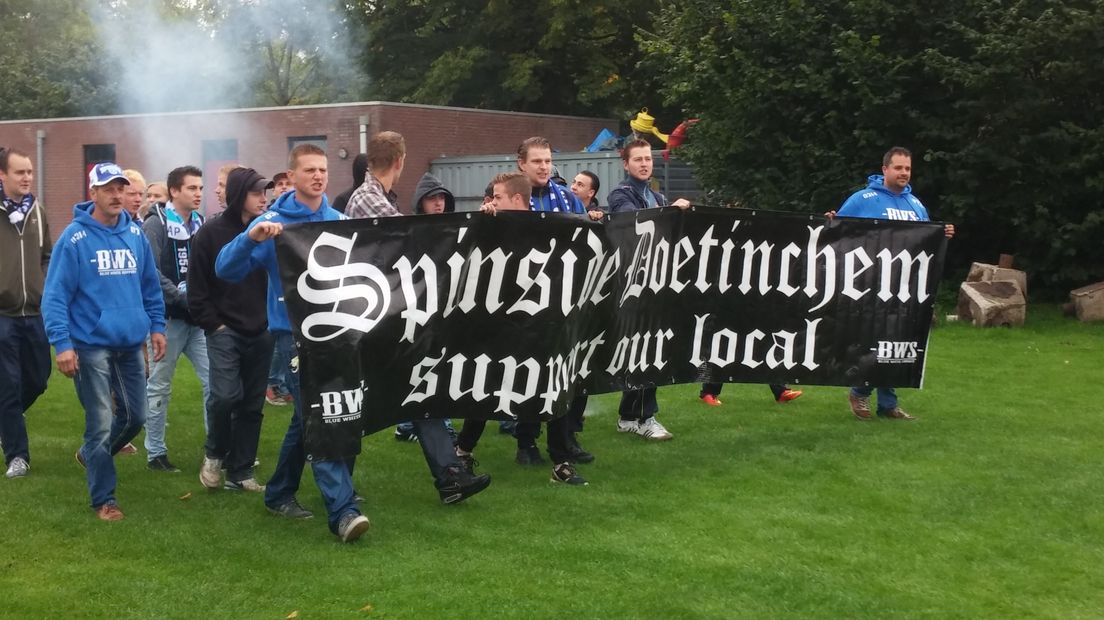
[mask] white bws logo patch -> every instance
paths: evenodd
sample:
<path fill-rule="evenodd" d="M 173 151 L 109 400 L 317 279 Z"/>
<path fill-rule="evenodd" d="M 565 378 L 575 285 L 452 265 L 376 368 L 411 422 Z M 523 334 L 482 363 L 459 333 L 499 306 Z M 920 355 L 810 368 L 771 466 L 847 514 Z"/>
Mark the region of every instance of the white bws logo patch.
<path fill-rule="evenodd" d="M 876 352 L 877 362 L 880 364 L 910 364 L 915 363 L 918 357 L 918 353 L 924 351 L 918 347 L 918 343 L 914 341 L 878 341 L 877 347 L 870 349 Z"/>
<path fill-rule="evenodd" d="M 137 265 L 136 260 L 132 252 L 128 249 L 116 249 L 114 250 L 96 250 L 96 258 L 89 261 L 96 263 L 98 272 L 100 276 L 125 275 L 137 273 Z"/>

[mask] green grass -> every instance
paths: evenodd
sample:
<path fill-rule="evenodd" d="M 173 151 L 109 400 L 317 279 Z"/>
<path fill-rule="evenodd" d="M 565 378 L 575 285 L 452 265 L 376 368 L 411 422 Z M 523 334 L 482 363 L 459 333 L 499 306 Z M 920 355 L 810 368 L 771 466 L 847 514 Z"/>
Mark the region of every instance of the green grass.
<path fill-rule="evenodd" d="M 307 618 L 1097 618 L 1104 616 L 1104 503 L 1101 362 L 1104 328 L 1061 318 L 1053 307 L 1031 307 L 1026 328 L 978 330 L 959 324 L 940 327 L 931 337 L 926 390 L 902 390 L 902 407 L 921 418 L 917 422 L 856 422 L 847 410 L 845 389 L 813 387 L 797 402 L 777 406 L 765 386 L 726 386 L 721 409 L 700 405 L 695 385 L 662 388 L 660 418 L 677 437 L 658 445 L 614 432 L 616 395 L 593 398 L 583 444 L 599 458 L 581 470 L 592 484 L 582 489 L 551 486 L 546 468 L 525 469 L 513 464 L 513 440 L 488 432 L 477 455 L 495 482 L 485 493 L 459 506 L 440 506 L 418 447 L 392 441 L 389 431 L 367 438 L 354 478 L 374 527 L 357 545 L 338 545 L 321 518 L 292 523 L 267 515 L 258 496 L 205 492 L 197 481 L 202 441 L 198 385 L 189 365 L 182 363 L 169 417 L 168 445 L 183 474 L 159 474 L 144 469 L 144 456 L 118 457 L 120 503 L 128 517 L 115 525 L 96 521 L 88 507 L 84 476 L 71 457 L 79 443 L 84 421 L 70 382 L 55 373 L 49 390 L 28 416 L 34 468 L 26 480 L 0 480 L 0 618 L 284 618 L 294 611 Z M 262 479 L 270 473 L 290 410 L 268 407 L 260 451 Z M 324 512 L 308 468 L 300 498 L 318 513 Z"/>

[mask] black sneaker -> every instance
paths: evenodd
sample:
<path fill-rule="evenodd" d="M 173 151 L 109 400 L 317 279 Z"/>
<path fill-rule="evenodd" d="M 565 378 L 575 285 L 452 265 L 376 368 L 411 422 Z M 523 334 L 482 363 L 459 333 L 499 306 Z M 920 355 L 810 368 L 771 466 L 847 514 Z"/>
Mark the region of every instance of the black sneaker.
<path fill-rule="evenodd" d="M 482 491 L 488 487 L 491 482 L 491 477 L 486 474 L 475 476 L 458 467 L 448 467 L 444 479 L 435 483 L 441 499 L 444 504 L 450 504 L 457 503 Z"/>
<path fill-rule="evenodd" d="M 574 433 L 569 436 L 568 449 L 568 458 L 571 463 L 584 464 L 593 462 L 596 458 L 593 454 L 588 452 L 581 447 Z"/>
<path fill-rule="evenodd" d="M 395 440 L 401 442 L 418 442 L 419 440 L 417 433 L 412 429 L 408 431 L 396 428 L 394 435 Z"/>
<path fill-rule="evenodd" d="M 531 446 L 526 448 L 518 448 L 515 461 L 521 465 L 540 465 L 545 463 L 539 449 L 535 446 Z"/>
<path fill-rule="evenodd" d="M 168 460 L 167 455 L 160 455 L 150 460 L 147 464 L 148 469 L 154 471 L 158 471 L 172 473 L 179 473 L 181 470 L 174 465 Z"/>
<path fill-rule="evenodd" d="M 501 421 L 499 424 L 499 433 L 508 435 L 515 436 L 517 423 L 516 421 Z"/>
<path fill-rule="evenodd" d="M 550 480 L 555 483 L 561 483 L 573 486 L 585 486 L 589 483 L 578 474 L 570 462 L 564 462 L 553 467 Z"/>
<path fill-rule="evenodd" d="M 364 502 L 365 498 L 362 496 L 354 489 L 353 498 L 354 503 L 358 504 L 358 505 Z"/>
<path fill-rule="evenodd" d="M 349 543 L 354 542 L 365 532 L 370 528 L 370 522 L 368 518 L 355 512 L 349 512 L 340 518 L 337 529 L 336 535 L 340 538 L 342 542 Z"/>
<path fill-rule="evenodd" d="M 310 519 L 314 517 L 313 513 L 299 504 L 295 498 L 278 506 L 274 507 L 266 505 L 267 510 L 274 515 L 292 519 Z"/>

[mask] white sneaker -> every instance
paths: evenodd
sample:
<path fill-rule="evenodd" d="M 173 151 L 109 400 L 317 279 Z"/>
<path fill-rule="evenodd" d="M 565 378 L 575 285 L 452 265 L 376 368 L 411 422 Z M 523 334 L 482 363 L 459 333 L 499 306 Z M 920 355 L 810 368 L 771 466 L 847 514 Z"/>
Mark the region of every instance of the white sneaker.
<path fill-rule="evenodd" d="M 11 462 L 6 472 L 6 477 L 10 479 L 27 476 L 29 472 L 29 463 L 21 457 L 16 457 Z"/>
<path fill-rule="evenodd" d="M 203 486 L 209 489 L 217 489 L 221 481 L 221 476 L 222 460 L 205 457 L 199 475 L 199 480 Z"/>
<path fill-rule="evenodd" d="M 640 435 L 647 439 L 657 441 L 662 441 L 672 439 L 673 435 L 653 416 L 642 422 L 638 423 L 636 432 Z"/>
<path fill-rule="evenodd" d="M 617 425 L 617 431 L 623 433 L 638 433 L 639 426 L 637 420 L 627 420 L 619 419 Z"/>

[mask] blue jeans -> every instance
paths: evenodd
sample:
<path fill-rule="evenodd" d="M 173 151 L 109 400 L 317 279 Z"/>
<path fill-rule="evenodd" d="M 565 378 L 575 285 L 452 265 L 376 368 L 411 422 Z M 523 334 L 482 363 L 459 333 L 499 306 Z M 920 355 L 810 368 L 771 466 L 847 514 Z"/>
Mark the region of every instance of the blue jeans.
<path fill-rule="evenodd" d="M 46 337 L 42 317 L 36 316 L 15 318 L 0 316 L 0 437 L 6 465 L 19 456 L 30 463 L 28 436 L 24 414 L 45 390 L 52 367 L 50 345 Z"/>
<path fill-rule="evenodd" d="M 112 457 L 138 434 L 145 420 L 147 404 L 145 378 L 145 364 L 141 350 L 117 351 L 105 349 L 77 349 L 79 369 L 73 378 L 78 398 L 85 411 L 86 426 L 80 454 L 84 461 L 92 508 L 98 508 L 104 504 L 115 502 L 116 471 Z"/>
<path fill-rule="evenodd" d="M 877 411 L 887 411 L 896 408 L 898 404 L 897 396 L 894 388 L 877 388 Z M 850 392 L 854 395 L 869 398 L 876 388 L 871 387 L 852 387 Z"/>
<path fill-rule="evenodd" d="M 208 357 L 205 337 L 202 329 L 181 319 L 168 319 L 166 326 L 167 347 L 164 357 L 158 362 L 150 361 L 150 373 L 147 384 L 148 398 L 148 417 L 146 423 L 145 445 L 148 460 L 167 454 L 165 435 L 167 413 L 177 361 L 182 353 L 191 361 L 201 383 L 204 403 L 203 419 L 205 430 L 207 429 L 207 419 L 206 404 L 210 398 Z"/>
<path fill-rule="evenodd" d="M 289 367 L 287 375 L 289 389 L 293 399 L 293 414 L 282 444 L 275 469 L 267 483 L 264 500 L 267 507 L 275 509 L 294 498 L 298 490 L 306 460 L 298 373 Z M 337 534 L 337 524 L 343 516 L 349 513 L 361 514 L 354 499 L 350 464 L 342 460 L 312 460 L 311 465 L 316 483 L 319 488 L 327 511 L 330 530 Z M 279 338 L 282 334 L 278 332 L 273 332 Z"/>
<path fill-rule="evenodd" d="M 288 378 L 290 361 L 293 356 L 293 341 L 292 334 L 288 332 L 273 332 L 274 348 L 269 371 L 268 384 L 277 395 L 285 395 L 291 393 L 288 384 Z"/>

